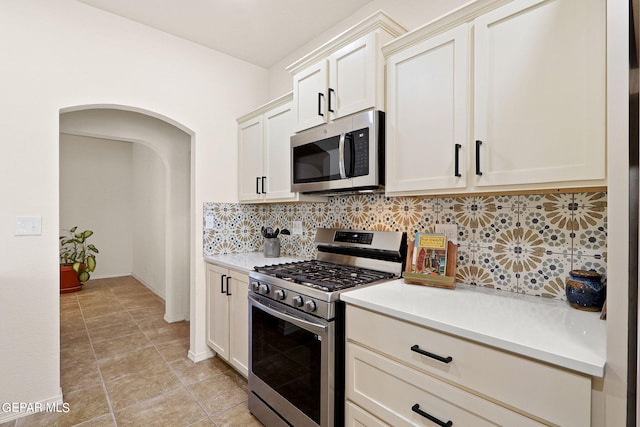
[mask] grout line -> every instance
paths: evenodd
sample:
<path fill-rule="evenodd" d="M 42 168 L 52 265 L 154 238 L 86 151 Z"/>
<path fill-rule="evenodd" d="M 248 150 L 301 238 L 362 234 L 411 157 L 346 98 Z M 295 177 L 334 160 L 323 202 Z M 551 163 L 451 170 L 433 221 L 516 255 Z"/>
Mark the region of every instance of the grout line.
<path fill-rule="evenodd" d="M 79 304 L 84 326 L 86 331 L 94 358 L 96 366 L 100 380 L 100 384 L 102 387 L 105 398 L 107 402 L 108 408 L 115 426 L 118 426 L 114 411 L 106 386 L 98 361 L 93 344 L 93 341 L 87 327 L 83 309 L 78 297 L 78 304 Z M 100 417 L 95 417 L 92 419 L 99 418 Z M 109 289 L 110 293 L 112 291 Z"/>

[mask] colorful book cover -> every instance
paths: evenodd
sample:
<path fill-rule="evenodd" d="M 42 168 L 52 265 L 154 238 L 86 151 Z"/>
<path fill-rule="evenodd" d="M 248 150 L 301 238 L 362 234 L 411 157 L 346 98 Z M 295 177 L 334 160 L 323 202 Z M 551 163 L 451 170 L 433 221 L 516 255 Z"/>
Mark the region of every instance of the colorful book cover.
<path fill-rule="evenodd" d="M 416 234 L 413 253 L 412 268 L 412 272 L 433 275 L 446 275 L 447 246 L 447 234 L 419 232 Z"/>

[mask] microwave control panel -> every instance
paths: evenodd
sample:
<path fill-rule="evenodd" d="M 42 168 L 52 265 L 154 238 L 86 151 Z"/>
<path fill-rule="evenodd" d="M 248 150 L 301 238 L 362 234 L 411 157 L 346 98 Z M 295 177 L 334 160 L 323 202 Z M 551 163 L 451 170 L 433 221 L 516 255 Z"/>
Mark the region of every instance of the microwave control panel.
<path fill-rule="evenodd" d="M 364 176 L 369 174 L 369 129 L 367 128 L 362 129 L 351 132 L 353 147 L 354 158 L 353 161 L 353 170 L 351 174 L 348 175 L 351 177 Z"/>

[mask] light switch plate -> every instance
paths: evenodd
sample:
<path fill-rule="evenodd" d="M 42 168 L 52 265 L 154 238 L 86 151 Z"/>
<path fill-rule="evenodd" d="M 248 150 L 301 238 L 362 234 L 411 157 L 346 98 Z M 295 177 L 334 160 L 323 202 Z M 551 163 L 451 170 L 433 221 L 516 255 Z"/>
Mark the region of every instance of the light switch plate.
<path fill-rule="evenodd" d="M 458 240 L 457 231 L 457 224 L 435 224 L 435 233 L 442 233 L 447 235 L 447 239 L 452 242 L 457 244 L 457 238 Z"/>
<path fill-rule="evenodd" d="M 292 230 L 291 230 L 293 235 L 300 235 L 303 233 L 302 226 L 302 221 L 293 221 L 292 226 Z"/>
<path fill-rule="evenodd" d="M 214 218 L 212 215 L 208 215 L 206 216 L 205 217 L 205 229 L 213 229 L 214 227 Z"/>
<path fill-rule="evenodd" d="M 42 234 L 42 216 L 16 216 L 15 233 L 16 236 L 33 236 Z"/>

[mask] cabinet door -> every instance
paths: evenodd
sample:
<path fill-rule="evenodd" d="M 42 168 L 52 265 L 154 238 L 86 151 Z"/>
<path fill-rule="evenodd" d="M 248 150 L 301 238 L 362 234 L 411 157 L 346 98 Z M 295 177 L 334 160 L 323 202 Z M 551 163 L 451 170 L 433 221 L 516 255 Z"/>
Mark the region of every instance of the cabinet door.
<path fill-rule="evenodd" d="M 263 116 L 261 115 L 239 125 L 238 177 L 239 195 L 239 201 L 260 201 L 264 199 L 262 184 L 264 175 L 263 170 L 263 142 L 264 138 L 263 123 Z"/>
<path fill-rule="evenodd" d="M 207 264 L 207 344 L 222 358 L 229 361 L 229 308 L 228 297 L 226 294 L 227 283 L 232 281 L 227 281 L 228 275 L 228 270 L 211 264 Z"/>
<path fill-rule="evenodd" d="M 291 192 L 290 138 L 293 133 L 294 123 L 294 118 L 292 108 L 292 103 L 288 103 L 266 113 L 264 118 L 265 146 L 265 167 L 267 179 L 265 200 L 295 199 L 296 194 Z"/>
<path fill-rule="evenodd" d="M 480 160 L 478 175 L 474 175 L 476 186 L 522 184 L 605 179 L 605 10 L 606 2 L 599 0 L 517 0 L 475 19 L 475 139 L 482 142 L 478 148 Z"/>
<path fill-rule="evenodd" d="M 376 69 L 376 33 L 372 33 L 348 45 L 329 56 L 329 88 L 327 92 L 327 109 L 332 120 L 350 114 L 375 106 L 376 84 L 376 78 L 383 78 L 383 76 L 377 76 Z"/>
<path fill-rule="evenodd" d="M 230 302 L 229 324 L 230 344 L 230 363 L 241 373 L 246 377 L 248 376 L 248 291 L 248 276 L 243 274 L 231 271 Z"/>
<path fill-rule="evenodd" d="M 298 131 L 310 128 L 323 123 L 327 122 L 327 101 L 325 92 L 328 83 L 327 78 L 327 61 L 323 60 L 295 74 L 293 81 L 293 92 L 295 119 L 295 130 Z"/>
<path fill-rule="evenodd" d="M 432 190 L 462 188 L 467 184 L 466 160 L 468 131 L 469 31 L 466 24 L 392 55 L 388 60 L 387 101 L 387 146 L 386 191 L 392 193 L 418 194 Z"/>

